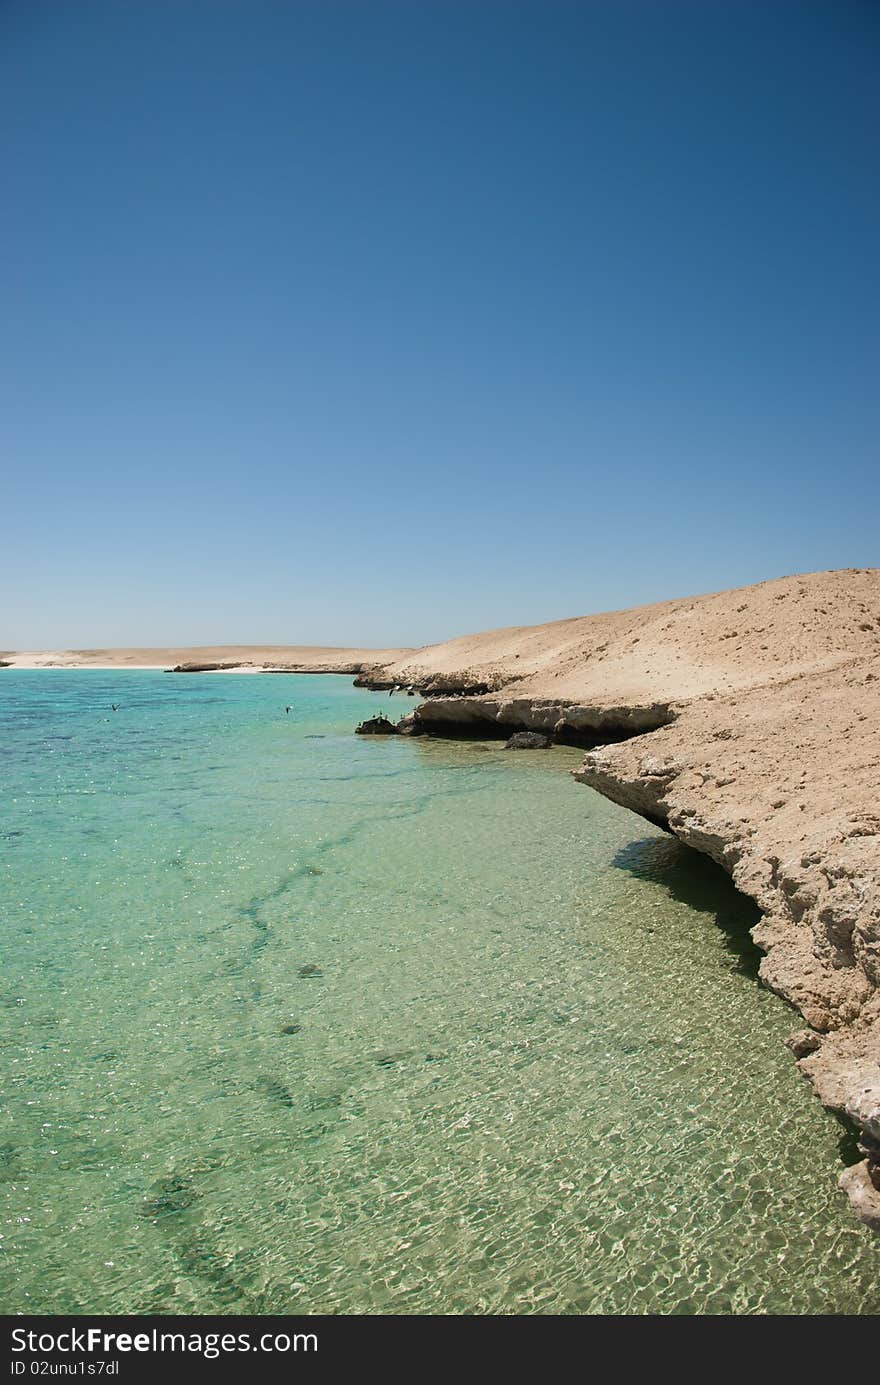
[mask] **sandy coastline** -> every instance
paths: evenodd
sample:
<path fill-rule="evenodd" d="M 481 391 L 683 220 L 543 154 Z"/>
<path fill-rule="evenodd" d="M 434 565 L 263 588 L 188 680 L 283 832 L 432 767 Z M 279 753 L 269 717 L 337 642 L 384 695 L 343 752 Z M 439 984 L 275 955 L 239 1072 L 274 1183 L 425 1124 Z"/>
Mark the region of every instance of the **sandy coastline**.
<path fill-rule="evenodd" d="M 20 651 L 0 651 L 0 661 L 14 668 L 45 669 L 50 668 L 116 670 L 173 669 L 181 666 L 224 665 L 223 671 L 242 673 L 285 672 L 312 672 L 357 673 L 367 665 L 405 657 L 407 651 L 399 649 L 375 649 L 309 646 L 231 646 L 187 646 L 177 647 Z"/>

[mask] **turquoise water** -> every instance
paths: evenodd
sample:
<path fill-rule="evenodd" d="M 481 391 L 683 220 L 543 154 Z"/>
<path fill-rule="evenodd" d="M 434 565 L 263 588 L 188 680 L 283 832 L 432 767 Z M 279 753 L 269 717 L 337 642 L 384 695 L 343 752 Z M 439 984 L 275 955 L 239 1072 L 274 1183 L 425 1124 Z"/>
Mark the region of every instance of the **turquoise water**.
<path fill-rule="evenodd" d="M 353 738 L 354 724 L 389 701 L 332 677 L 5 671 L 0 675 L 3 1103 L 0 1130 L 0 1308 L 7 1312 L 860 1313 L 880 1308 L 880 1241 L 852 1219 L 835 1183 L 846 1132 L 816 1103 L 781 1044 L 798 1019 L 755 981 L 750 908 L 711 864 L 568 778 L 580 752 L 509 753 L 496 744 Z"/>

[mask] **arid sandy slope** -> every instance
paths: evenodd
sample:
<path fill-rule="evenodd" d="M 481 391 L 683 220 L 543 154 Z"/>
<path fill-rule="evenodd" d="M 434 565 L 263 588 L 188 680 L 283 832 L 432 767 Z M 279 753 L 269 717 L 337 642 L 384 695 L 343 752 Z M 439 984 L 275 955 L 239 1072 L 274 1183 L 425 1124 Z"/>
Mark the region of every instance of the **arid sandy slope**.
<path fill-rule="evenodd" d="M 507 695 L 607 703 L 687 699 L 777 683 L 798 674 L 826 671 L 852 659 L 880 654 L 880 569 L 827 572 L 780 579 L 728 592 L 674 600 L 645 607 L 467 636 L 405 653 L 396 661 L 382 661 L 385 675 L 401 683 L 466 673 L 475 681 L 495 682 Z"/>

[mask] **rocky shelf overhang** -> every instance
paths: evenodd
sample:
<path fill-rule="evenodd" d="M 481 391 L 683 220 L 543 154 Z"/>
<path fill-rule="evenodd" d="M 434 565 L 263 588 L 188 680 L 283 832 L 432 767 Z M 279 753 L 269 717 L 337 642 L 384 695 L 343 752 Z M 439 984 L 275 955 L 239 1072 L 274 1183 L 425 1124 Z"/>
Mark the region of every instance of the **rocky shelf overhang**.
<path fill-rule="evenodd" d="M 433 697 L 416 708 L 415 719 L 418 732 L 437 735 L 504 738 L 523 730 L 544 732 L 560 743 L 588 745 L 619 741 L 671 723 L 676 715 L 667 703 L 654 703 L 645 705 L 591 706 L 551 699 L 535 699 L 523 697 L 506 697 L 502 694 L 478 696 L 464 694 L 455 696 Z"/>

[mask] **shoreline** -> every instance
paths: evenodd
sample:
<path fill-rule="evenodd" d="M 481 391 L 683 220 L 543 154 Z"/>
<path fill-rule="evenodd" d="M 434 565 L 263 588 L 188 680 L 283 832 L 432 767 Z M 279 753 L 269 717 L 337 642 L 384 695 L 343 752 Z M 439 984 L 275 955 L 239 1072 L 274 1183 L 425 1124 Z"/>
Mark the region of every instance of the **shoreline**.
<path fill-rule="evenodd" d="M 880 570 L 810 574 L 709 596 L 547 626 L 498 631 L 419 651 L 416 661 L 376 667 L 358 680 L 368 687 L 413 682 L 424 697 L 403 729 L 408 733 L 456 737 L 534 731 L 586 747 L 575 779 L 670 832 L 720 864 L 763 914 L 751 935 L 763 954 L 759 978 L 807 1021 L 786 1042 L 820 1102 L 855 1129 L 862 1160 L 843 1169 L 838 1179 L 860 1220 L 880 1231 L 880 813 L 875 798 L 880 775 Z M 558 696 L 554 683 L 565 683 L 568 695 Z"/>
<path fill-rule="evenodd" d="M 216 672 L 355 673 L 357 686 L 377 691 L 413 686 L 424 700 L 404 720 L 404 733 L 479 738 L 532 730 L 586 749 L 574 779 L 668 830 L 721 865 L 763 913 L 751 936 L 764 954 L 759 977 L 807 1021 L 786 1042 L 820 1101 L 857 1130 L 862 1160 L 842 1170 L 839 1181 L 862 1222 L 880 1231 L 880 809 L 875 801 L 880 774 L 880 569 L 850 569 L 780 579 L 737 590 L 532 627 L 511 627 L 412 651 L 371 651 L 288 647 L 296 666 L 256 660 L 257 646 L 160 651 L 169 658 L 143 666 L 133 660 L 146 650 L 121 651 L 118 663 L 98 664 L 110 651 L 66 651 L 68 658 L 91 654 L 95 661 L 16 664 L 12 667 L 166 668 L 172 654 L 195 655 L 188 672 L 212 662 Z M 251 655 L 223 669 L 223 653 Z"/>
<path fill-rule="evenodd" d="M 377 706 L 406 712 L 416 701 L 352 688 L 350 677 L 179 681 L 161 673 L 17 675 L 7 694 L 10 796 L 24 809 L 5 825 L 24 830 L 6 846 L 23 923 L 9 930 L 10 1039 L 30 1057 L 16 1093 L 7 1213 L 47 1209 L 8 1240 L 20 1297 L 67 1308 L 163 1308 L 180 1247 L 203 1267 L 183 1287 L 200 1309 L 287 1310 L 291 1284 L 307 1266 L 309 1312 L 378 1307 L 359 1269 L 366 1256 L 392 1284 L 379 1307 L 617 1312 L 857 1312 L 880 1310 L 880 1242 L 853 1219 L 831 1176 L 843 1131 L 804 1091 L 783 1042 L 791 1027 L 785 1006 L 756 982 L 758 957 L 747 936 L 759 913 L 712 863 L 572 782 L 584 752 L 563 746 L 524 759 L 496 742 L 363 742 L 351 730 Z M 355 1253 L 340 1260 L 334 1188 L 346 1190 Z M 93 1276 L 115 1234 L 135 1247 L 114 1274 Z M 81 1116 L 117 1110 L 125 1102 L 124 1144 Z M 414 1227 L 428 1232 L 401 1274 L 401 1243 Z M 382 1200 L 380 1237 L 375 1239 L 376 1177 L 384 1188 L 414 1194 Z M 155 1119 L 171 1072 L 178 1097 Z M 82 1205 L 108 1209 L 81 1232 Z M 534 1238 L 539 1250 L 524 1279 L 522 1251 Z M 501 1255 L 472 1255 L 474 1233 Z M 435 1227 L 442 1228 L 443 1274 L 437 1275 Z M 533 1301 L 534 1283 L 556 1296 Z M 217 1256 L 232 1269 L 217 1280 Z"/>
<path fill-rule="evenodd" d="M 231 645 L 227 646 L 136 647 L 86 650 L 0 651 L 0 676 L 5 669 L 78 670 L 120 671 L 125 669 L 173 672 L 233 672 L 243 674 L 276 673 L 337 673 L 358 675 L 366 668 L 384 659 L 403 656 L 411 651 L 400 649 L 367 649 L 359 647 L 311 646 Z"/>
<path fill-rule="evenodd" d="M 557 743 L 587 745 L 594 738 L 581 766 L 569 772 L 579 782 L 665 830 L 723 867 L 739 891 L 756 902 L 763 916 L 750 935 L 764 955 L 758 973 L 760 980 L 802 1016 L 808 1027 L 794 1030 L 786 1042 L 821 1103 L 851 1125 L 865 1158 L 841 1171 L 838 1181 L 860 1220 L 880 1233 L 880 1189 L 877 1184 L 880 1161 L 880 994 L 859 977 L 851 945 L 845 963 L 827 964 L 811 948 L 805 929 L 833 940 L 835 933 L 847 934 L 848 915 L 857 907 L 864 880 L 857 869 L 851 872 L 850 886 L 836 901 L 820 888 L 822 877 L 848 871 L 842 860 L 847 843 L 876 836 L 873 824 L 857 823 L 850 832 L 834 834 L 821 852 L 805 853 L 798 862 L 782 864 L 772 842 L 752 844 L 757 832 L 753 814 L 733 819 L 716 816 L 699 793 L 708 773 L 723 778 L 721 765 L 703 761 L 695 772 L 697 744 L 688 745 L 689 728 L 685 707 L 656 727 L 635 733 L 620 722 L 627 711 L 634 721 L 650 718 L 650 708 L 576 707 L 544 701 L 506 703 L 500 699 L 453 697 L 418 704 L 408 734 L 463 740 L 487 733 L 505 738 L 519 731 L 552 732 L 578 726 L 584 740 L 556 738 Z M 677 756 L 658 754 L 661 725 L 675 726 Z M 689 783 L 689 771 L 702 781 Z"/>
<path fill-rule="evenodd" d="M 361 665 L 354 665 L 348 668 L 317 667 L 263 667 L 244 665 L 233 665 L 216 667 L 173 668 L 163 664 L 7 664 L 0 662 L 0 673 L 4 667 L 17 672 L 155 672 L 188 674 L 197 673 L 207 674 L 226 673 L 241 675 L 281 674 L 296 675 L 326 675 L 351 676 L 361 671 Z"/>

